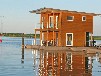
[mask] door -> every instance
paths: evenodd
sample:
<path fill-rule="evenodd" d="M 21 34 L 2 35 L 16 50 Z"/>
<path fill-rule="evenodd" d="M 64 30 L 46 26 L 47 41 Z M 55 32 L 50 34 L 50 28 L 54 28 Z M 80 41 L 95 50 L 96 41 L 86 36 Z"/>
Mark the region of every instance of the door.
<path fill-rule="evenodd" d="M 86 32 L 86 47 L 90 46 L 89 45 L 89 32 Z"/>
<path fill-rule="evenodd" d="M 66 46 L 73 46 L 73 33 L 66 33 Z"/>

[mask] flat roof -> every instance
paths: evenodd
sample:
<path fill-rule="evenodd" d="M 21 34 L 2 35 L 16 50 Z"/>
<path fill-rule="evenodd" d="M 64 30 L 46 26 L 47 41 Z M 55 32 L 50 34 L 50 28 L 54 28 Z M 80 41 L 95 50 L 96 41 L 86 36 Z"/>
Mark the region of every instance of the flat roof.
<path fill-rule="evenodd" d="M 54 13 L 67 12 L 72 13 L 83 14 L 90 15 L 94 16 L 101 15 L 101 14 L 90 13 L 82 12 L 75 11 L 63 10 L 57 9 L 49 8 L 43 7 L 45 8 L 41 8 L 36 10 L 29 11 L 30 13 L 34 13 L 39 14 L 48 12 L 46 13 Z"/>

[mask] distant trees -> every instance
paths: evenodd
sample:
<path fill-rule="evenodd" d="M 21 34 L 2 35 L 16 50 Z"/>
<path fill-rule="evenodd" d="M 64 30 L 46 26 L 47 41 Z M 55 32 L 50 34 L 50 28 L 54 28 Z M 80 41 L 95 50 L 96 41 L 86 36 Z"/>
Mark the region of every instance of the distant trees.
<path fill-rule="evenodd" d="M 3 36 L 10 37 L 22 37 L 22 34 L 24 33 L 3 33 Z M 24 34 L 24 37 L 34 38 L 35 36 L 35 34 Z M 41 37 L 40 36 L 40 34 L 36 34 L 37 38 Z"/>
<path fill-rule="evenodd" d="M 24 33 L 5 33 L 1 34 L 0 32 L 0 36 L 13 37 L 22 37 L 22 34 Z M 35 34 L 24 34 L 24 37 L 33 38 L 35 37 Z M 101 36 L 93 36 L 94 40 L 101 40 Z M 36 34 L 36 37 L 39 38 L 40 38 L 40 34 Z M 91 39 L 91 38 L 90 37 L 90 39 Z"/>

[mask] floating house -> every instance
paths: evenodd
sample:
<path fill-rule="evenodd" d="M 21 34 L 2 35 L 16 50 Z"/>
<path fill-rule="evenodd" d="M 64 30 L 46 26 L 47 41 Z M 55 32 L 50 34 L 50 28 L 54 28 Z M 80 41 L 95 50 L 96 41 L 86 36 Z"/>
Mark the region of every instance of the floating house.
<path fill-rule="evenodd" d="M 58 9 L 48 8 L 40 8 L 40 9 L 29 11 L 32 13 L 40 14 L 40 28 L 36 29 L 35 30 L 35 45 L 36 43 L 36 32 L 39 31 L 40 33 L 40 45 L 51 46 L 75 46 L 80 47 L 85 46 L 89 46 L 89 36 L 91 36 L 91 40 L 92 40 L 93 28 L 93 16 L 96 16 L 96 14 L 92 13 L 79 12 L 75 11 L 62 10 Z"/>

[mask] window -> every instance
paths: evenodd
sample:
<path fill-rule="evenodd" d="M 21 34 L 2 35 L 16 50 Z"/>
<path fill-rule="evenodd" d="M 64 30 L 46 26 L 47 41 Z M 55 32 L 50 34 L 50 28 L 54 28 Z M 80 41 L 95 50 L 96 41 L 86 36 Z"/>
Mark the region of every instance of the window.
<path fill-rule="evenodd" d="M 42 19 L 42 25 L 40 26 L 43 30 L 44 24 L 44 17 L 42 17 L 41 21 Z"/>
<path fill-rule="evenodd" d="M 82 16 L 82 21 L 86 21 L 86 16 Z"/>
<path fill-rule="evenodd" d="M 67 16 L 67 20 L 69 21 L 73 21 L 74 20 L 74 16 Z"/>
<path fill-rule="evenodd" d="M 66 33 L 66 46 L 73 46 L 73 33 Z"/>
<path fill-rule="evenodd" d="M 44 22 L 45 17 L 40 18 L 42 19 L 42 22 Z"/>
<path fill-rule="evenodd" d="M 49 28 L 53 28 L 54 27 L 53 22 L 53 16 L 49 16 Z"/>
<path fill-rule="evenodd" d="M 58 16 L 56 16 L 56 29 L 58 29 Z"/>

